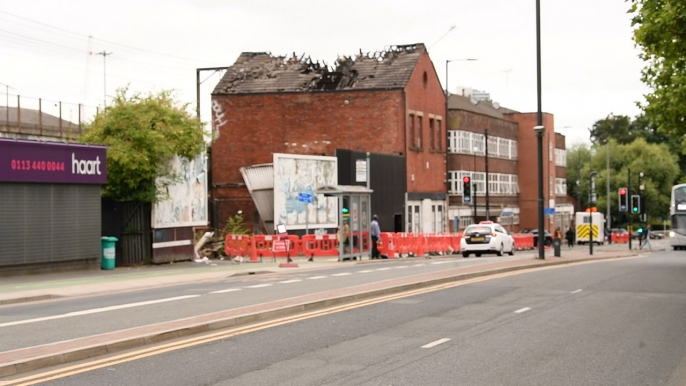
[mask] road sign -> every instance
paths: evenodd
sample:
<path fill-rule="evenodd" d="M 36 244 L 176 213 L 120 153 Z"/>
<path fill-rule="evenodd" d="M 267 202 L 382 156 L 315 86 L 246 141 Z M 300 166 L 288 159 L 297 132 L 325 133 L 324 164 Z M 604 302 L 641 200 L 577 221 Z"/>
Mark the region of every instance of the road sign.
<path fill-rule="evenodd" d="M 544 207 L 544 214 L 547 215 L 554 215 L 555 213 L 555 208 L 550 208 L 546 207 L 545 209 Z"/>
<path fill-rule="evenodd" d="M 306 193 L 299 193 L 299 195 L 298 199 L 300 202 L 311 203 L 312 203 L 312 194 Z"/>
<path fill-rule="evenodd" d="M 502 211 L 501 216 L 509 216 L 513 215 L 513 211 L 510 209 L 506 209 Z"/>

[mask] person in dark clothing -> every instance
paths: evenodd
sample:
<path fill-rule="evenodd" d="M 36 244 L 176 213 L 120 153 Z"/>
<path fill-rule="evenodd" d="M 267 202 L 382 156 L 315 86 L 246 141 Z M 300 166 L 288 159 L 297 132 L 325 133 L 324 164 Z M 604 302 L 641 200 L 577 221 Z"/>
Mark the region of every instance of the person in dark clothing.
<path fill-rule="evenodd" d="M 372 259 L 380 259 L 380 252 L 378 249 L 378 242 L 380 239 L 380 228 L 378 222 L 378 216 L 374 214 L 371 224 L 372 251 Z"/>
<path fill-rule="evenodd" d="M 566 232 L 566 237 L 568 245 L 569 248 L 573 248 L 575 240 L 575 234 L 574 230 L 570 227 L 569 226 Z"/>

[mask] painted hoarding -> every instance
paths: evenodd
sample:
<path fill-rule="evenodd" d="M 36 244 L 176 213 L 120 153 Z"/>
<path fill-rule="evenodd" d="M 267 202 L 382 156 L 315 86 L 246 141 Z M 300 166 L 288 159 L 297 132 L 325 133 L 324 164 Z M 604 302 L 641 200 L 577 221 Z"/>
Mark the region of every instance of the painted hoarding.
<path fill-rule="evenodd" d="M 0 182 L 56 183 L 85 184 L 105 184 L 107 180 L 106 147 L 102 146 L 29 141 L 6 139 L 0 139 Z"/>
<path fill-rule="evenodd" d="M 155 229 L 176 227 L 195 226 L 206 226 L 208 222 L 207 172 L 207 158 L 204 152 L 193 160 L 187 160 L 177 156 L 172 159 L 171 164 L 172 171 L 181 178 L 178 182 L 167 187 L 168 199 L 157 202 L 153 205 L 152 216 L 152 225 Z"/>
<path fill-rule="evenodd" d="M 278 154 L 273 155 L 274 167 L 274 224 L 282 223 L 286 225 L 288 229 L 299 229 L 334 228 L 338 226 L 338 203 L 337 198 L 313 194 L 319 187 L 338 185 L 337 158 L 333 157 L 286 154 Z M 299 199 L 301 193 L 312 195 L 313 203 L 306 203 Z"/>

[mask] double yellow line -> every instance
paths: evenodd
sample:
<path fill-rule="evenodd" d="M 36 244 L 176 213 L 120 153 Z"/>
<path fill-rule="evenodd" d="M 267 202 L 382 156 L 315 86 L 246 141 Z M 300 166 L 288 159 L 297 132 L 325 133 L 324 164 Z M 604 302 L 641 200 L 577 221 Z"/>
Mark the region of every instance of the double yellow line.
<path fill-rule="evenodd" d="M 285 317 L 207 334 L 138 350 L 123 354 L 57 369 L 10 381 L 4 383 L 0 381 L 0 386 L 16 386 L 31 385 L 71 376 L 149 357 L 204 344 L 236 336 L 313 318 L 394 300 L 423 294 L 460 286 L 537 271 L 560 268 L 569 265 L 557 265 L 559 266 L 540 267 L 509 272 L 438 285 L 359 301 L 347 304 Z"/>

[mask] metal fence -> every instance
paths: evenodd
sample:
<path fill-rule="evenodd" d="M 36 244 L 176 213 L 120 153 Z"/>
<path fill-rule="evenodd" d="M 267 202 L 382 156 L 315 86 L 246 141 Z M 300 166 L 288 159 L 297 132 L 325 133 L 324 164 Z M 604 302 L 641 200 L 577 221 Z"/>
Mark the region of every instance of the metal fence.
<path fill-rule="evenodd" d="M 0 133 L 11 136 L 15 136 L 22 139 L 35 139 L 35 137 L 47 137 L 70 142 L 76 142 L 83 131 L 84 124 L 92 121 L 99 112 L 99 108 L 80 104 L 67 103 L 59 101 L 8 94 L 4 94 L 4 98 L 0 95 Z"/>

